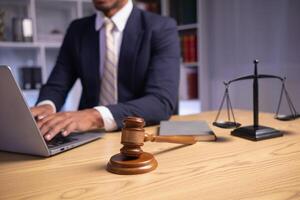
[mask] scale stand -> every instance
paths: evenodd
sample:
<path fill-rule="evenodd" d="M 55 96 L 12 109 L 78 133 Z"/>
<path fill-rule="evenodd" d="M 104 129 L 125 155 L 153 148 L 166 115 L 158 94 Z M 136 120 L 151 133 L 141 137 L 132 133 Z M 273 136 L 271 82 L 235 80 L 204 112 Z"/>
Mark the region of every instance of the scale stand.
<path fill-rule="evenodd" d="M 282 83 L 282 88 L 279 102 L 276 114 L 275 119 L 286 121 L 293 120 L 300 117 L 295 108 L 287 91 L 285 87 L 285 79 L 278 76 L 263 74 L 257 74 L 257 68 L 258 60 L 254 60 L 254 74 L 238 78 L 225 83 L 225 93 L 220 107 L 215 121 L 212 125 L 222 128 L 237 128 L 230 133 L 233 134 L 232 135 L 255 141 L 277 137 L 284 135 L 281 132 L 273 128 L 259 125 L 259 92 L 258 79 L 262 79 L 266 78 L 271 79 L 279 79 Z M 253 79 L 253 125 L 238 128 L 241 125 L 235 121 L 235 119 L 229 96 L 228 88 L 231 83 L 249 79 Z M 286 96 L 291 113 L 290 115 L 278 115 L 279 111 L 283 94 Z M 225 100 L 227 101 L 227 109 L 228 121 L 218 121 L 219 116 Z M 230 121 L 230 110 L 232 115 L 234 121 Z"/>
<path fill-rule="evenodd" d="M 254 60 L 254 67 L 255 67 L 254 71 L 254 75 L 250 77 L 243 77 L 238 80 L 251 79 L 253 79 L 253 122 L 254 124 L 250 126 L 241 127 L 236 129 L 231 132 L 232 135 L 248 139 L 255 141 L 282 136 L 283 136 L 282 132 L 272 128 L 264 126 L 260 126 L 259 123 L 259 105 L 258 100 L 259 94 L 258 79 L 260 78 L 258 74 L 257 73 L 257 68 L 258 60 Z M 267 77 L 270 78 L 272 77 Z"/>

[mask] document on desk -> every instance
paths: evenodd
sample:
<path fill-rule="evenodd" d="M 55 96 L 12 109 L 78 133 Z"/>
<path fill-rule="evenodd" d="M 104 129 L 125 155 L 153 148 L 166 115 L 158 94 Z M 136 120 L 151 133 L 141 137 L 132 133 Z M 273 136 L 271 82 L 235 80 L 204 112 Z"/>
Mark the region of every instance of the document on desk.
<path fill-rule="evenodd" d="M 172 136 L 177 135 L 175 136 L 182 135 L 189 135 L 197 137 L 198 142 L 199 141 L 215 141 L 217 138 L 213 131 L 212 131 L 206 121 L 161 121 L 160 125 L 159 134 L 159 135 L 164 136 Z"/>

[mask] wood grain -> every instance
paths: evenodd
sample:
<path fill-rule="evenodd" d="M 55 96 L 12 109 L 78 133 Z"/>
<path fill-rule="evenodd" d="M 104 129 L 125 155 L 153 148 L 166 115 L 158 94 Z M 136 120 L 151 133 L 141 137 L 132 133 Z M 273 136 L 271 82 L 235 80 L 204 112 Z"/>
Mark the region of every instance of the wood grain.
<path fill-rule="evenodd" d="M 49 199 L 142 199 L 148 200 L 169 199 L 230 199 L 255 200 L 259 199 L 266 200 L 300 199 L 300 120 L 284 122 L 274 120 L 273 115 L 264 113 L 260 115 L 261 124 L 279 129 L 286 133 L 283 137 L 262 141 L 254 142 L 231 136 L 229 131 L 211 126 L 220 140 L 216 142 L 199 142 L 194 145 L 183 145 L 163 143 L 144 143 L 143 150 L 154 154 L 159 164 L 155 171 L 141 175 L 126 176 L 111 174 L 105 170 L 106 165 L 112 155 L 116 154 L 122 146 L 120 142 L 121 133 L 108 133 L 100 140 L 59 155 L 45 159 L 37 157 L 0 152 L 0 199 L 28 199 L 32 200 Z M 211 124 L 216 115 L 216 111 L 188 116 L 174 116 L 171 120 L 206 120 Z M 238 121 L 245 125 L 251 124 L 252 118 L 251 113 L 246 111 L 237 111 L 236 116 Z M 158 127 L 147 127 L 146 132 L 155 134 Z"/>

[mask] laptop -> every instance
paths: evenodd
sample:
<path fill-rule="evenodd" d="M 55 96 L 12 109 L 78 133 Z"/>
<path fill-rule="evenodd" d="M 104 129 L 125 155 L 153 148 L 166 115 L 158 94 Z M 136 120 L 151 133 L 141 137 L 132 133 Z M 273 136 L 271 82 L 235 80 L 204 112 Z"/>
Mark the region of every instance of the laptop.
<path fill-rule="evenodd" d="M 64 137 L 60 134 L 59 134 L 49 142 L 46 142 L 40 132 L 20 89 L 14 78 L 10 68 L 7 66 L 0 66 L 0 150 L 5 151 L 48 157 L 65 151 L 100 138 L 103 136 L 104 132 L 97 132 L 75 133 L 70 134 L 68 137 Z"/>

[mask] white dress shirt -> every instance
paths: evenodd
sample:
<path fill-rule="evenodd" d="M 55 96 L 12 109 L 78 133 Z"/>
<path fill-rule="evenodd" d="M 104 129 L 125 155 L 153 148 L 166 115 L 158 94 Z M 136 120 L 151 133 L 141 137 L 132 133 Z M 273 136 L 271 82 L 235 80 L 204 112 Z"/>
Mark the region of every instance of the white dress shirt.
<path fill-rule="evenodd" d="M 132 11 L 133 7 L 133 5 L 132 0 L 128 0 L 128 1 L 123 8 L 122 8 L 114 15 L 111 18 L 115 26 L 113 30 L 113 34 L 115 45 L 115 54 L 119 61 L 119 55 L 122 41 L 123 33 L 124 30 L 128 19 Z M 102 77 L 103 68 L 104 68 L 105 57 L 105 53 L 106 49 L 105 44 L 106 39 L 105 36 L 105 29 L 103 25 L 104 20 L 104 16 L 105 17 L 103 13 L 97 10 L 96 14 L 95 27 L 96 31 L 99 31 L 99 45 L 100 53 L 99 60 L 100 58 L 99 65 L 100 72 L 99 76 Z M 93 108 L 96 109 L 101 115 L 103 119 L 104 125 L 104 129 L 107 131 L 112 131 L 117 129 L 117 125 L 114 119 L 112 114 L 108 108 L 104 106 L 97 106 Z M 38 105 L 46 104 L 50 104 L 54 109 L 56 111 L 55 104 L 51 101 L 47 100 L 39 103 Z"/>

